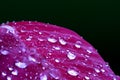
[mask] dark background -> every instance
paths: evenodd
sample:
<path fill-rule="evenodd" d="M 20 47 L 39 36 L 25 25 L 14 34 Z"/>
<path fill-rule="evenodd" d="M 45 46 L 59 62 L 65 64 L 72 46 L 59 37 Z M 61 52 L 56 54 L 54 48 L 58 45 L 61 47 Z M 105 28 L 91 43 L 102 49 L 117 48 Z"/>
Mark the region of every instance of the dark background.
<path fill-rule="evenodd" d="M 110 65 L 113 70 L 116 74 L 120 75 L 120 34 L 120 3 L 114 0 L 93 0 L 95 1 L 87 0 L 37 0 L 39 1 L 31 0 L 23 0 L 25 1 L 17 0 L 9 0 L 7 1 L 3 0 L 5 1 L 0 1 L 0 23 L 2 23 L 8 21 L 17 21 L 26 20 L 39 21 L 54 24 L 61 26 L 63 26 L 73 30 L 79 34 L 85 39 L 89 42 L 95 47 L 107 63 L 108 61 Z"/>

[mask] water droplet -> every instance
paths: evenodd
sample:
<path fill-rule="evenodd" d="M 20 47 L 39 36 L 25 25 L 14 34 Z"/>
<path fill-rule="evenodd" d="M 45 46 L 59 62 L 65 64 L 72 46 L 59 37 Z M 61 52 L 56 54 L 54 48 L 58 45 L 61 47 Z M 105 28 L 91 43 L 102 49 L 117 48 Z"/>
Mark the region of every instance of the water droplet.
<path fill-rule="evenodd" d="M 10 67 L 8 69 L 11 71 L 14 69 Z"/>
<path fill-rule="evenodd" d="M 55 62 L 59 63 L 60 61 L 57 59 L 55 59 Z"/>
<path fill-rule="evenodd" d="M 42 33 L 43 32 L 39 32 L 40 36 Z"/>
<path fill-rule="evenodd" d="M 2 42 L 1 38 L 0 41 L 1 42 Z"/>
<path fill-rule="evenodd" d="M 92 53 L 92 51 L 91 50 L 87 50 L 88 53 Z"/>
<path fill-rule="evenodd" d="M 56 69 L 51 69 L 49 73 L 51 76 L 52 77 L 55 79 L 59 79 L 60 77 L 60 72 Z"/>
<path fill-rule="evenodd" d="M 77 76 L 78 74 L 78 72 L 72 69 L 68 69 L 68 71 L 67 71 L 69 75 L 73 76 Z"/>
<path fill-rule="evenodd" d="M 76 57 L 76 55 L 70 52 L 69 53 L 68 51 L 67 56 L 70 60 L 74 60 Z"/>
<path fill-rule="evenodd" d="M 13 70 L 15 71 L 12 71 L 13 76 L 14 75 L 18 75 L 18 71 L 17 70 Z"/>
<path fill-rule="evenodd" d="M 48 41 L 52 43 L 56 43 L 58 41 L 56 39 L 52 38 L 48 38 Z"/>
<path fill-rule="evenodd" d="M 7 80 L 11 80 L 11 76 L 10 78 L 8 75 Z"/>
<path fill-rule="evenodd" d="M 52 47 L 56 50 L 60 50 L 60 47 L 56 46 L 58 47 L 54 46 Z"/>
<path fill-rule="evenodd" d="M 77 48 L 81 48 L 80 44 L 77 44 L 76 42 L 75 47 Z"/>
<path fill-rule="evenodd" d="M 20 62 L 15 63 L 16 66 L 20 68 L 26 68 L 27 67 L 26 63 Z"/>
<path fill-rule="evenodd" d="M 85 76 L 85 78 L 86 80 L 90 80 L 91 79 L 87 76 Z"/>
<path fill-rule="evenodd" d="M 113 79 L 113 80 L 117 80 L 114 76 Z"/>
<path fill-rule="evenodd" d="M 15 34 L 15 32 L 14 28 L 8 25 L 4 25 L 0 27 L 5 28 L 7 29 L 7 33 L 10 32 L 14 34 Z"/>
<path fill-rule="evenodd" d="M 32 37 L 33 36 L 29 36 L 26 40 L 27 41 L 31 41 Z"/>
<path fill-rule="evenodd" d="M 2 72 L 2 76 L 6 76 L 7 74 L 4 72 Z"/>
<path fill-rule="evenodd" d="M 106 71 L 104 69 L 100 69 L 102 70 L 100 71 L 104 73 Z"/>
<path fill-rule="evenodd" d="M 36 59 L 30 56 L 28 57 L 29 61 L 36 62 Z"/>
<path fill-rule="evenodd" d="M 68 43 L 66 41 L 60 38 L 59 41 L 61 45 L 66 45 Z"/>
<path fill-rule="evenodd" d="M 1 54 L 6 55 L 10 52 L 7 52 L 9 51 L 3 50 L 2 49 Z"/>
<path fill-rule="evenodd" d="M 100 73 L 100 70 L 96 68 L 94 68 L 95 72 Z"/>
<path fill-rule="evenodd" d="M 47 80 L 47 76 L 44 74 L 40 74 L 40 80 Z"/>

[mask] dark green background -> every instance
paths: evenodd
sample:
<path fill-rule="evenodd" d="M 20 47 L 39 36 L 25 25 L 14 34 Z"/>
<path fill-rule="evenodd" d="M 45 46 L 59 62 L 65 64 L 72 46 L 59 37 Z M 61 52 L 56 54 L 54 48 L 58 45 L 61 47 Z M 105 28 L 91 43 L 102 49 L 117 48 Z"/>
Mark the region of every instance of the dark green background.
<path fill-rule="evenodd" d="M 6 1 L 4 0 L 5 1 L 0 1 L 0 23 L 2 23 L 8 21 L 13 21 L 30 20 L 34 21 L 35 20 L 45 22 L 62 26 L 66 27 L 75 31 L 82 36 L 96 48 L 104 59 L 108 62 L 116 74 L 120 74 L 120 54 L 120 29 L 120 3 L 114 0 L 93 0 L 95 1 L 87 0 L 62 0 L 37 0 L 39 1 L 31 0 L 32 1 L 24 0 L 25 1 L 18 0 L 20 1 L 16 0 L 11 1 L 11 0 Z"/>

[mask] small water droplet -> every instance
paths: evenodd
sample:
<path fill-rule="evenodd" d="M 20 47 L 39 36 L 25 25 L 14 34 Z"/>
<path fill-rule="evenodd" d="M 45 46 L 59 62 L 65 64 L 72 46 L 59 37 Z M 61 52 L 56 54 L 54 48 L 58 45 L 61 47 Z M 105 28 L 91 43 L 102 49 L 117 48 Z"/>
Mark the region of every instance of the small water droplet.
<path fill-rule="evenodd" d="M 32 37 L 33 36 L 29 36 L 26 40 L 27 41 L 31 41 Z"/>
<path fill-rule="evenodd" d="M 113 80 L 117 80 L 114 76 L 113 79 Z"/>
<path fill-rule="evenodd" d="M 16 66 L 20 68 L 26 68 L 27 67 L 26 63 L 20 62 L 15 63 Z"/>
<path fill-rule="evenodd" d="M 106 71 L 104 69 L 100 69 L 102 70 L 100 71 L 104 73 Z"/>
<path fill-rule="evenodd" d="M 59 37 L 59 41 L 61 45 L 66 45 L 68 43 L 66 41 L 60 38 Z"/>
<path fill-rule="evenodd" d="M 78 72 L 76 70 L 72 69 L 68 69 L 68 71 L 67 71 L 69 75 L 73 76 L 77 76 L 78 74 Z"/>
<path fill-rule="evenodd" d="M 76 55 L 70 52 L 69 53 L 68 51 L 67 56 L 70 60 L 74 60 L 76 57 Z"/>
<path fill-rule="evenodd" d="M 28 57 L 29 61 L 36 62 L 36 59 L 30 56 Z"/>
<path fill-rule="evenodd" d="M 2 72 L 2 76 L 6 76 L 7 74 L 4 72 Z"/>
<path fill-rule="evenodd" d="M 58 41 L 56 39 L 52 38 L 51 39 L 49 36 L 48 41 L 52 43 L 56 43 Z"/>
<path fill-rule="evenodd" d="M 9 51 L 3 50 L 2 49 L 1 54 L 6 55 L 10 52 L 7 52 Z"/>
<path fill-rule="evenodd" d="M 40 36 L 42 33 L 43 32 L 39 32 Z"/>
<path fill-rule="evenodd" d="M 40 38 L 36 38 L 40 41 L 44 41 L 44 40 Z"/>
<path fill-rule="evenodd" d="M 100 70 L 96 68 L 94 68 L 95 72 L 100 73 Z"/>
<path fill-rule="evenodd" d="M 91 79 L 87 76 L 85 76 L 85 78 L 86 80 L 90 80 Z"/>
<path fill-rule="evenodd" d="M 75 47 L 77 48 L 81 48 L 80 44 L 77 44 L 76 42 Z"/>
<path fill-rule="evenodd" d="M 7 80 L 11 80 L 11 76 L 10 78 L 8 75 Z"/>
<path fill-rule="evenodd" d="M 1 38 L 0 41 L 1 42 L 2 42 Z"/>
<path fill-rule="evenodd" d="M 51 76 L 52 77 L 55 79 L 59 79 L 60 77 L 60 72 L 56 69 L 52 68 L 54 69 L 51 69 L 49 73 Z"/>
<path fill-rule="evenodd" d="M 88 53 L 92 53 L 92 51 L 91 50 L 87 50 Z"/>
<path fill-rule="evenodd" d="M 54 46 L 52 47 L 56 50 L 60 50 L 60 47 L 56 46 Z"/>
<path fill-rule="evenodd" d="M 14 69 L 11 67 L 7 68 L 11 71 Z"/>
<path fill-rule="evenodd" d="M 57 59 L 55 59 L 55 62 L 59 63 L 60 61 Z"/>
<path fill-rule="evenodd" d="M 47 80 L 47 76 L 44 74 L 40 74 L 40 80 Z"/>
<path fill-rule="evenodd" d="M 13 76 L 14 75 L 18 75 L 18 71 L 17 70 L 13 70 L 15 71 L 12 71 Z"/>

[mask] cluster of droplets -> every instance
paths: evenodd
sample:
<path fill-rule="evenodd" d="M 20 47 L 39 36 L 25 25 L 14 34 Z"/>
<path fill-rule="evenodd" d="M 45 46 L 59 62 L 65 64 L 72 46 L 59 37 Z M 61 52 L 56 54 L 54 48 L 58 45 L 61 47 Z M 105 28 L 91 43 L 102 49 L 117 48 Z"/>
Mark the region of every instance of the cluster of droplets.
<path fill-rule="evenodd" d="M 58 69 L 53 67 L 52 68 L 49 66 L 52 66 L 49 62 L 44 59 L 42 63 L 41 61 L 42 69 L 45 70 L 46 68 L 49 69 L 48 72 L 44 73 L 46 72 L 37 73 L 37 76 L 39 73 L 39 80 L 48 80 L 48 77 L 50 76 L 55 79 L 57 79 L 55 80 L 61 79 L 61 73 Z M 60 37 L 56 38 L 52 37 L 47 37 L 46 40 L 47 42 L 51 44 L 51 43 L 53 44 L 57 43 L 61 45 L 60 46 L 58 45 L 52 46 L 52 49 L 51 50 L 61 51 L 62 50 L 61 46 L 65 46 L 71 43 L 67 42 L 64 38 Z M 86 59 L 85 60 L 87 60 L 87 58 L 89 58 L 91 53 L 93 53 L 93 49 L 91 48 L 87 48 L 86 50 L 85 46 L 84 48 L 81 41 L 79 40 L 78 40 L 74 43 L 73 43 L 75 48 L 80 50 L 81 49 L 85 49 L 88 54 L 84 55 L 81 54 L 83 53 L 80 53 L 82 57 L 83 55 Z M 65 51 L 63 52 L 66 52 L 66 56 L 65 57 L 69 60 L 71 61 L 76 60 L 77 56 L 78 57 L 76 52 L 72 51 L 68 49 Z M 78 77 L 80 75 L 80 71 L 77 70 L 72 68 L 68 68 L 66 71 L 67 74 L 73 77 Z M 18 68 L 22 69 L 26 69 L 29 65 L 30 64 L 26 63 L 27 61 L 26 62 L 16 61 L 14 65 Z M 106 71 L 105 69 L 101 68 L 102 69 L 94 68 L 94 72 L 98 74 L 93 74 L 93 76 L 95 76 L 100 73 L 102 72 L 103 73 L 107 72 Z M 41 64 L 36 60 L 37 59 L 31 56 L 28 56 L 27 60 L 28 59 L 28 62 L 33 62 L 35 64 Z M 10 68 L 8 69 L 13 72 L 10 73 L 15 76 L 17 76 L 19 73 L 17 69 Z M 14 28 L 12 28 L 9 26 L 2 26 L 7 29 L 8 29 L 8 31 L 14 34 L 15 34 Z M 6 50 L 1 50 L 0 52 L 1 54 L 7 56 L 5 55 L 9 55 L 9 52 Z M 9 75 L 8 77 L 7 75 L 5 72 L 0 73 L 2 74 L 2 76 L 7 76 L 6 79 L 7 77 L 7 80 L 12 80 L 12 79 Z M 28 36 L 25 40 L 29 42 L 33 39 L 33 36 L 29 36 L 28 34 Z M 87 75 L 83 77 L 85 78 L 83 79 L 87 80 L 91 80 L 91 78 Z M 62 60 L 55 58 L 57 59 L 54 59 L 55 62 L 59 64 L 61 61 Z M 42 42 L 45 40 L 39 37 L 38 38 L 37 37 L 38 41 Z M 39 31 L 38 33 L 39 35 L 43 35 L 43 33 Z M 26 32 L 24 31 L 26 30 L 21 30 L 22 33 Z M 26 77 L 27 76 L 29 75 L 25 73 Z M 34 79 L 31 77 L 30 75 L 30 79 Z M 3 41 L 1 40 L 0 40 L 1 43 Z M 53 55 L 51 54 L 53 53 L 49 54 L 49 55 Z M 30 24 L 32 23 L 30 22 L 29 22 Z M 37 79 L 37 78 L 38 77 L 34 78 Z M 115 78 L 112 79 L 115 80 Z M 32 30 L 35 31 L 37 30 Z M 86 64 L 85 62 L 84 65 Z M 89 75 L 91 75 L 90 73 Z M 49 76 L 48 75 L 49 73 Z"/>

